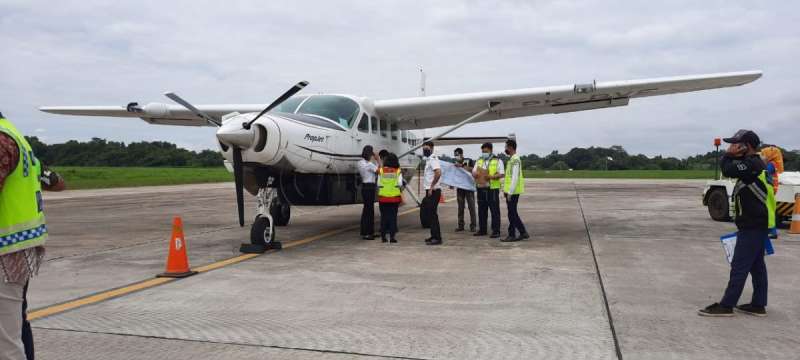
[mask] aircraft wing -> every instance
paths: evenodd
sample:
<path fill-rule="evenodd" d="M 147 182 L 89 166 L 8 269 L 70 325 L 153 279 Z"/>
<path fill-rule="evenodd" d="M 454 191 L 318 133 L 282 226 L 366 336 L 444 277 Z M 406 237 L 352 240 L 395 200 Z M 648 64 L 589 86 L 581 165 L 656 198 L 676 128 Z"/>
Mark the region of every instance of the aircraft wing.
<path fill-rule="evenodd" d="M 580 111 L 628 105 L 630 99 L 745 85 L 763 76 L 761 71 L 738 72 L 670 77 L 636 80 L 600 82 L 511 90 L 409 98 L 375 101 L 374 106 L 380 116 L 393 120 L 403 129 L 420 129 L 454 125 L 487 108 L 490 102 L 498 102 L 492 111 L 478 118 L 473 122 L 478 122 L 529 116 Z"/>
<path fill-rule="evenodd" d="M 69 115 L 138 118 L 152 124 L 188 126 L 211 126 L 207 120 L 197 116 L 184 107 L 176 104 L 152 103 L 142 106 L 135 103 L 131 103 L 126 106 L 52 106 L 42 107 L 38 110 L 49 113 Z M 224 115 L 234 112 L 245 113 L 261 111 L 267 105 L 263 104 L 222 104 L 220 105 L 198 105 L 197 108 L 201 111 L 218 120 Z"/>
<path fill-rule="evenodd" d="M 438 138 L 435 142 L 437 146 L 459 145 L 482 144 L 487 142 L 495 144 L 500 143 L 505 143 L 506 140 L 511 139 L 516 139 L 514 134 L 510 134 L 509 136 L 491 137 L 442 137 Z M 430 138 L 425 138 L 422 140 L 426 141 Z"/>

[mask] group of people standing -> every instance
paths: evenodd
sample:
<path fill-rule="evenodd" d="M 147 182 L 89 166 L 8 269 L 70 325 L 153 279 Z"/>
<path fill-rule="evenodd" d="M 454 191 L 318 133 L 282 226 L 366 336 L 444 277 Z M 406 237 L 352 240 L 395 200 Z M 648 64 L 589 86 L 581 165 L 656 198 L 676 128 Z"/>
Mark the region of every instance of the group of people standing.
<path fill-rule="evenodd" d="M 493 147 L 491 143 L 482 143 L 480 159 L 474 161 L 463 156 L 463 149 L 457 148 L 454 152 L 455 166 L 473 175 L 476 191 L 457 188 L 458 220 L 457 232 L 465 231 L 464 209 L 468 207 L 470 218 L 469 230 L 476 236 L 500 237 L 501 218 L 500 207 L 500 193 L 502 189 L 507 206 L 509 227 L 507 237 L 501 241 L 510 242 L 528 239 L 529 235 L 520 217 L 517 209 L 520 195 L 524 192 L 524 178 L 521 161 L 516 152 L 517 145 L 515 140 L 509 139 L 505 145 L 505 153 L 509 158 L 505 167 L 502 159 L 493 154 Z M 362 157 L 358 166 L 362 181 L 362 191 L 363 207 L 361 219 L 361 237 L 366 240 L 374 240 L 374 201 L 377 194 L 381 216 L 380 229 L 381 239 L 385 242 L 395 243 L 397 230 L 397 208 L 403 203 L 402 190 L 405 185 L 400 170 L 397 156 L 384 150 L 376 155 L 372 146 L 368 145 L 363 148 Z M 438 215 L 438 205 L 442 196 L 442 169 L 439 158 L 434 151 L 434 142 L 426 141 L 422 147 L 425 164 L 423 175 L 423 185 L 425 192 L 421 205 L 423 215 L 430 227 L 430 236 L 425 241 L 427 245 L 442 245 L 442 238 Z M 491 235 L 488 230 L 488 218 L 491 213 Z M 476 224 L 475 199 L 477 194 L 478 207 Z"/>

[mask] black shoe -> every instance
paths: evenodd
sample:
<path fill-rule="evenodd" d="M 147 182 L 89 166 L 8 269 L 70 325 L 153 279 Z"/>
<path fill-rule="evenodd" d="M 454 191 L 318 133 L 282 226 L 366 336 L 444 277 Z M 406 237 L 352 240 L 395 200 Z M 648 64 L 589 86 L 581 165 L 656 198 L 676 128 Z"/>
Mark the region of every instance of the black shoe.
<path fill-rule="evenodd" d="M 384 237 L 381 238 L 382 243 L 386 243 L 387 241 L 388 240 Z"/>
<path fill-rule="evenodd" d="M 469 231 L 473 233 L 476 231 L 476 228 L 473 224 L 472 226 L 471 224 L 470 229 Z"/>
<path fill-rule="evenodd" d="M 730 317 L 735 315 L 732 308 L 722 306 L 718 303 L 713 304 L 708 306 L 703 309 L 697 311 L 700 316 L 717 317 Z"/>
<path fill-rule="evenodd" d="M 365 235 L 361 237 L 363 238 L 361 239 L 366 240 L 374 240 L 374 236 L 372 235 Z"/>
<path fill-rule="evenodd" d="M 494 233 L 492 233 L 490 237 L 491 238 L 498 238 L 502 235 L 498 232 Z"/>
<path fill-rule="evenodd" d="M 513 235 L 509 234 L 505 239 L 501 240 L 501 242 L 513 242 L 518 241 L 521 239 Z"/>
<path fill-rule="evenodd" d="M 426 244 L 429 245 L 440 245 L 442 244 L 442 240 L 440 239 L 431 239 L 431 241 L 426 241 Z"/>
<path fill-rule="evenodd" d="M 472 235 L 474 236 L 485 236 L 488 234 L 485 232 L 477 232 Z"/>
<path fill-rule="evenodd" d="M 457 232 L 460 232 L 465 230 L 466 229 L 462 226 L 458 227 L 453 231 Z"/>
<path fill-rule="evenodd" d="M 393 236 L 391 239 L 390 237 L 389 243 L 397 243 L 397 241 Z"/>
<path fill-rule="evenodd" d="M 523 233 L 519 235 L 516 240 L 518 241 L 528 239 L 530 238 L 529 234 L 525 233 Z"/>
<path fill-rule="evenodd" d="M 426 237 L 425 242 L 426 244 L 432 241 L 434 239 L 431 237 L 427 238 Z"/>
<path fill-rule="evenodd" d="M 754 306 L 751 304 L 744 304 L 736 306 L 736 310 L 747 314 L 761 317 L 765 317 L 767 315 L 765 307 L 762 307 Z"/>

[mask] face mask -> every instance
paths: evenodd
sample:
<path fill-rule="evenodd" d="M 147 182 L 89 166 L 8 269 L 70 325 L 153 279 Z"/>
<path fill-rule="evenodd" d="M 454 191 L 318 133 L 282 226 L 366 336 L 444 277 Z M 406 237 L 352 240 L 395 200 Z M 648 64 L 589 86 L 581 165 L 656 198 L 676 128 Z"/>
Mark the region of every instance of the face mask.
<path fill-rule="evenodd" d="M 455 155 L 455 159 L 460 161 L 463 160 L 463 156 L 461 155 Z"/>
<path fill-rule="evenodd" d="M 426 157 L 430 157 L 432 154 L 432 150 L 430 149 L 423 149 L 423 155 Z"/>
<path fill-rule="evenodd" d="M 507 149 L 504 151 L 506 155 L 511 155 L 509 150 Z"/>
<path fill-rule="evenodd" d="M 482 153 L 481 156 L 482 159 L 489 159 L 491 155 L 491 153 Z"/>

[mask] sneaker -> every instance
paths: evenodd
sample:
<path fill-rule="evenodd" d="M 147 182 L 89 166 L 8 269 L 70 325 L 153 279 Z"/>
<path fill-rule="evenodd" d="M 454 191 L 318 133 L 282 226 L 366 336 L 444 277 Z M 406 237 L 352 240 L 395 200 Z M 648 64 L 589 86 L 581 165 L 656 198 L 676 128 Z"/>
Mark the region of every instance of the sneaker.
<path fill-rule="evenodd" d="M 500 241 L 503 242 L 513 242 L 518 241 L 521 239 L 513 235 L 509 235 L 504 239 Z"/>
<path fill-rule="evenodd" d="M 766 312 L 765 307 L 754 306 L 751 304 L 744 304 L 736 306 L 736 310 L 740 312 L 755 316 L 764 317 L 767 315 Z"/>
<path fill-rule="evenodd" d="M 721 306 L 718 302 L 708 306 L 704 309 L 698 310 L 698 315 L 702 316 L 715 317 L 729 317 L 734 316 L 733 309 L 728 307 Z"/>
<path fill-rule="evenodd" d="M 474 236 L 485 236 L 488 234 L 485 232 L 477 232 L 472 235 Z"/>
<path fill-rule="evenodd" d="M 498 238 L 502 235 L 498 232 L 494 233 L 492 233 L 490 237 L 491 238 Z"/>
<path fill-rule="evenodd" d="M 453 231 L 457 232 L 461 232 L 465 230 L 466 229 L 462 226 L 458 227 Z"/>
<path fill-rule="evenodd" d="M 521 233 L 517 239 L 518 241 L 521 240 L 529 239 L 530 238 L 529 234 L 525 233 Z"/>
<path fill-rule="evenodd" d="M 426 241 L 426 244 L 429 245 L 441 245 L 443 243 L 441 239 L 431 239 L 431 241 Z"/>

